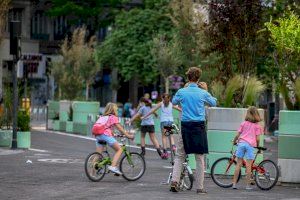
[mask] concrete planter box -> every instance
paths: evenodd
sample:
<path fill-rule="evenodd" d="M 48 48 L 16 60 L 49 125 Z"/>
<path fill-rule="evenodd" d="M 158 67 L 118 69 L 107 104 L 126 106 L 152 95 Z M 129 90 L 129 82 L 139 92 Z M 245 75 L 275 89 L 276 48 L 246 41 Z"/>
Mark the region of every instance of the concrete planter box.
<path fill-rule="evenodd" d="M 281 135 L 285 134 L 294 135 L 300 135 L 300 111 L 296 111 L 282 110 L 279 114 L 279 134 Z"/>
<path fill-rule="evenodd" d="M 55 118 L 57 113 L 59 113 L 60 105 L 58 101 L 49 101 L 48 104 L 48 119 L 53 119 Z"/>
<path fill-rule="evenodd" d="M 58 120 L 52 120 L 54 121 L 53 126 L 53 130 L 55 131 L 59 131 L 60 127 L 60 121 Z"/>
<path fill-rule="evenodd" d="M 27 131 L 29 132 L 22 132 L 18 131 L 17 134 L 17 146 L 18 148 L 22 148 L 29 149 L 31 146 L 31 132 Z"/>
<path fill-rule="evenodd" d="M 88 124 L 84 123 L 73 122 L 73 133 L 76 134 L 87 136 L 88 135 L 87 130 L 87 125 Z"/>
<path fill-rule="evenodd" d="M 59 120 L 62 121 L 68 121 L 69 119 L 70 105 L 71 107 L 72 103 L 71 101 L 62 100 L 64 101 L 60 101 L 59 104 L 60 108 L 59 109 Z"/>
<path fill-rule="evenodd" d="M 12 130 L 0 130 L 0 147 L 11 147 L 12 141 Z"/>
<path fill-rule="evenodd" d="M 279 129 L 278 152 L 278 158 L 279 156 L 278 162 L 279 168 L 280 166 L 281 176 L 280 181 L 290 183 L 300 183 L 300 170 L 296 170 L 300 168 L 300 154 L 299 150 L 300 144 L 300 111 L 296 111 L 282 110 L 279 114 Z"/>
<path fill-rule="evenodd" d="M 237 131 L 240 125 L 244 120 L 246 115 L 247 109 L 245 108 L 227 108 L 217 107 L 207 108 L 207 115 L 208 119 L 207 128 L 210 130 L 218 130 L 231 131 Z M 263 120 L 260 123 L 263 128 L 265 123 L 264 120 L 264 111 L 263 109 L 259 109 L 259 111 L 260 115 Z"/>
<path fill-rule="evenodd" d="M 300 160 L 298 159 L 278 159 L 278 164 L 280 168 L 280 173 L 281 177 L 280 177 L 279 181 L 286 183 L 300 183 Z"/>
<path fill-rule="evenodd" d="M 50 119 L 48 119 L 48 130 L 53 130 L 54 124 L 54 120 Z"/>
<path fill-rule="evenodd" d="M 73 113 L 73 122 L 83 123 L 87 123 L 87 121 L 88 115 L 92 115 L 92 120 L 96 122 L 96 118 L 99 113 L 99 110 L 100 106 L 99 102 L 83 102 L 75 101 L 72 103 Z"/>
<path fill-rule="evenodd" d="M 66 132 L 71 133 L 73 133 L 73 122 L 71 121 L 67 121 L 66 124 Z"/>

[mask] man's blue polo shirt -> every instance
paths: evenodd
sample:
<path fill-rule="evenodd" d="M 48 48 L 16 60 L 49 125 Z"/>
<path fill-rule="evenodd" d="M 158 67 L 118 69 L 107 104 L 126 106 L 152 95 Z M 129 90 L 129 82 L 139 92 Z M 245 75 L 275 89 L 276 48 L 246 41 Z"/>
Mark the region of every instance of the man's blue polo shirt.
<path fill-rule="evenodd" d="M 183 88 L 179 89 L 173 98 L 172 102 L 175 106 L 180 104 L 182 108 L 182 117 L 181 121 L 196 121 L 194 122 L 201 121 L 205 121 L 205 103 L 209 104 L 211 106 L 216 106 L 216 103 L 217 99 L 215 98 L 209 93 L 207 91 L 200 88 L 198 86 L 196 83 L 190 83 L 188 87 Z"/>

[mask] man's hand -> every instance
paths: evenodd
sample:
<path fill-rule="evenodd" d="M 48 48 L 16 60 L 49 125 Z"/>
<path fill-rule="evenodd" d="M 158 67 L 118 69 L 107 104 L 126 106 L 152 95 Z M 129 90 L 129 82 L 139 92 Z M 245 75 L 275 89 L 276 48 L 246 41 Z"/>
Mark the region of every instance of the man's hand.
<path fill-rule="evenodd" d="M 198 87 L 199 87 L 207 91 L 208 89 L 206 82 L 200 82 L 198 83 Z"/>

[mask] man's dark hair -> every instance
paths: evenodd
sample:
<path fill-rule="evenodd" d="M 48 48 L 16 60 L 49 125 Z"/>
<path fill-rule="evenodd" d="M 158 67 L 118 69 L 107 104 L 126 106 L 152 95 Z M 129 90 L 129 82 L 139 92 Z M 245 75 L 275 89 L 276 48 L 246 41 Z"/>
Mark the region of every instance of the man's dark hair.
<path fill-rule="evenodd" d="M 190 67 L 186 73 L 188 80 L 193 82 L 197 82 L 201 76 L 202 72 L 200 68 L 196 67 Z"/>

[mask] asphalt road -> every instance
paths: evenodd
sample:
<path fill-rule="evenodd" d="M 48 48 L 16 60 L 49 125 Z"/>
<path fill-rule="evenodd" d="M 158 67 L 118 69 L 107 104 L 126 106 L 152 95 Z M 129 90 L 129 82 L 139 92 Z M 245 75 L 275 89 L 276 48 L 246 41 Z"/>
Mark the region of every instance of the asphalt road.
<path fill-rule="evenodd" d="M 161 184 L 167 177 L 171 169 L 168 161 L 160 159 L 154 151 L 147 151 L 146 158 L 147 171 L 140 180 L 133 182 L 129 182 L 121 177 L 116 177 L 111 174 L 106 175 L 101 182 L 92 182 L 88 180 L 84 172 L 84 160 L 87 155 L 95 149 L 94 141 L 86 139 L 73 137 L 42 131 L 32 131 L 32 150 L 14 152 L 9 150 L 0 149 L 0 200 L 13 199 L 36 199 L 40 200 L 55 199 L 76 199 L 127 200 L 140 199 L 144 200 L 157 199 L 230 199 L 264 199 L 268 200 L 273 199 L 300 199 L 300 189 L 296 186 L 289 187 L 277 186 L 270 191 L 262 191 L 256 188 L 252 191 L 247 191 L 242 189 L 236 191 L 231 189 L 223 189 L 216 186 L 208 176 L 205 180 L 205 183 L 208 194 L 204 195 L 197 195 L 194 190 L 175 193 L 171 193 L 168 186 Z M 132 151 L 140 151 L 133 148 Z M 1 151 L 10 153 L 1 153 Z M 240 184 L 241 188 L 244 186 Z"/>

